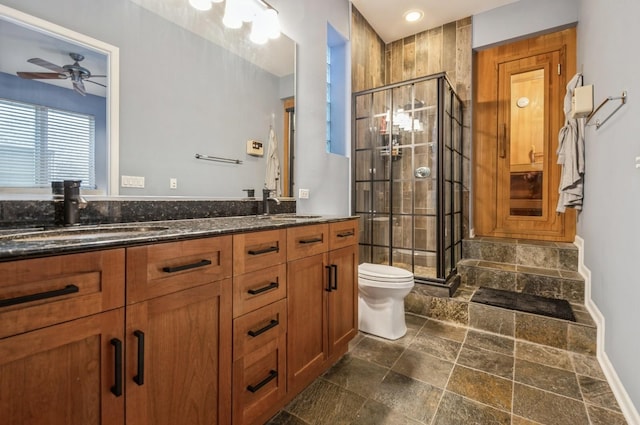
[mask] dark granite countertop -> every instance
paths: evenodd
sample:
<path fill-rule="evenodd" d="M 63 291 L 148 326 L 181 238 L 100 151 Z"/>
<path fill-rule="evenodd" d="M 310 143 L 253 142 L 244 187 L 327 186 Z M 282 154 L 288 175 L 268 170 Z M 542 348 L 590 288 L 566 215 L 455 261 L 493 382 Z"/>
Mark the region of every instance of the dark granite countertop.
<path fill-rule="evenodd" d="M 276 214 L 267 218 L 260 216 L 243 216 L 125 223 L 50 229 L 37 228 L 17 229 L 0 234 L 0 261 L 4 261 L 120 247 L 171 241 L 245 232 L 276 229 L 311 224 L 343 221 L 354 217 L 344 216 L 296 216 L 289 214 Z"/>

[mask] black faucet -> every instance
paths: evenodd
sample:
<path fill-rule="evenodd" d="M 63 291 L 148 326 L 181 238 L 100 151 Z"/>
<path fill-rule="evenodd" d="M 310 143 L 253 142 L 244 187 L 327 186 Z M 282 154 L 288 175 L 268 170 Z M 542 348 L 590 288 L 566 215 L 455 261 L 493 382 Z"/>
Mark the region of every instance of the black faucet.
<path fill-rule="evenodd" d="M 80 195 L 80 188 L 81 180 L 64 180 L 64 225 L 67 226 L 79 225 L 79 210 L 85 208 L 88 202 Z"/>
<path fill-rule="evenodd" d="M 265 187 L 262 191 L 263 195 L 262 201 L 263 207 L 263 213 L 264 215 L 268 215 L 270 214 L 269 207 L 269 200 L 274 200 L 278 206 L 279 204 L 280 206 L 280 200 L 275 197 L 270 197 L 271 193 L 277 191 L 274 189 L 269 189 Z"/>

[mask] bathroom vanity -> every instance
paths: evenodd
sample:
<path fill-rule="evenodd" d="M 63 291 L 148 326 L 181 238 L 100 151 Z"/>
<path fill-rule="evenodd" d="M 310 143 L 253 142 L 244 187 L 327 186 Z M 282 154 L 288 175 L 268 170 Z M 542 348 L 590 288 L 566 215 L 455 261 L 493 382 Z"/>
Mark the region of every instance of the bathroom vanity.
<path fill-rule="evenodd" d="M 103 231 L 111 226 L 97 226 L 94 233 L 25 233 L 0 238 L 0 398 L 0 414 L 6 423 L 89 424 L 262 424 L 346 352 L 348 343 L 357 331 L 357 252 L 358 220 L 350 217 L 277 218 L 261 219 L 254 216 L 125 224 L 113 232 Z"/>

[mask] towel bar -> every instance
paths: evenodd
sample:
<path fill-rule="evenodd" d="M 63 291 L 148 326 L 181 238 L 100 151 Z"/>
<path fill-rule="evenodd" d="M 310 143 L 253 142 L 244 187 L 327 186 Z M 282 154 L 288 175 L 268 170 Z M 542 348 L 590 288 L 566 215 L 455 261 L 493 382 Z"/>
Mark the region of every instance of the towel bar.
<path fill-rule="evenodd" d="M 225 158 L 207 155 L 204 155 L 196 153 L 195 156 L 196 159 L 200 159 L 219 162 L 228 163 L 242 164 L 242 160 L 236 159 Z"/>
<path fill-rule="evenodd" d="M 620 108 L 626 104 L 627 92 L 623 91 L 622 95 L 617 97 L 609 96 L 587 117 L 585 125 L 595 125 L 597 130 L 612 117 Z M 592 119 L 600 110 L 604 105 L 613 100 L 621 100 L 621 103 L 602 121 L 598 120 L 593 124 L 588 124 Z"/>

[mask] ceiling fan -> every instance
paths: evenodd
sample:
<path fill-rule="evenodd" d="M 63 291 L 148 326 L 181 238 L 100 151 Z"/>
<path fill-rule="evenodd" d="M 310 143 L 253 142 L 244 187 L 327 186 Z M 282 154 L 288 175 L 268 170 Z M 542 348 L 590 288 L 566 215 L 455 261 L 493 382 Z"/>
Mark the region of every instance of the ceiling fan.
<path fill-rule="evenodd" d="M 107 75 L 94 75 L 86 68 L 78 64 L 84 59 L 83 55 L 76 53 L 69 53 L 69 55 L 75 62 L 70 65 L 59 66 L 40 58 L 30 58 L 27 62 L 49 69 L 54 72 L 17 72 L 18 76 L 25 79 L 71 79 L 73 86 L 73 90 L 84 96 L 86 95 L 86 90 L 83 82 L 89 82 L 103 87 L 107 86 L 89 79 L 98 77 L 105 78 Z"/>

